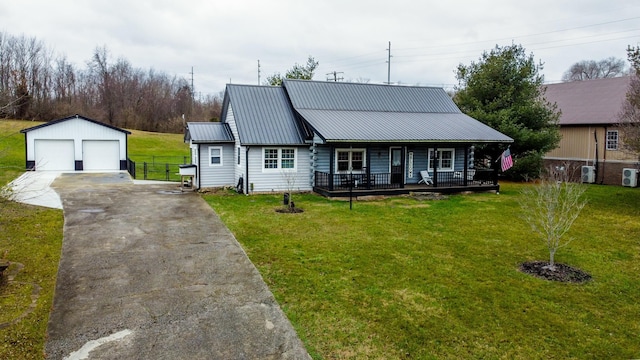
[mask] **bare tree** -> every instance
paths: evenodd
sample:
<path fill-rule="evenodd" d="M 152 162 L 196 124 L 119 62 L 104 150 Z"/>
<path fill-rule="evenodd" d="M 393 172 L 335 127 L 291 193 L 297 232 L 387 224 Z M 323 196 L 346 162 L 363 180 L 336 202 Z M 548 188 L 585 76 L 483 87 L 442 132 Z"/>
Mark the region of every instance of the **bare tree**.
<path fill-rule="evenodd" d="M 599 61 L 591 60 L 583 60 L 572 65 L 563 75 L 563 82 L 579 81 L 602 78 L 609 78 L 622 76 L 626 74 L 626 66 L 624 60 L 611 57 Z"/>
<path fill-rule="evenodd" d="M 627 52 L 628 59 L 631 65 L 631 75 L 629 87 L 627 94 L 626 99 L 621 112 L 618 117 L 621 137 L 621 145 L 624 150 L 637 156 L 640 161 L 640 46 L 635 47 L 628 47 Z"/>
<path fill-rule="evenodd" d="M 546 177 L 538 184 L 525 187 L 522 193 L 521 201 L 522 217 L 540 237 L 548 249 L 549 253 L 549 262 L 548 269 L 555 270 L 555 256 L 558 250 L 571 242 L 571 238 L 565 240 L 564 237 L 580 214 L 587 202 L 584 196 L 587 187 L 583 184 L 568 181 L 573 175 L 570 167 L 566 166 L 560 168 L 550 168 Z"/>

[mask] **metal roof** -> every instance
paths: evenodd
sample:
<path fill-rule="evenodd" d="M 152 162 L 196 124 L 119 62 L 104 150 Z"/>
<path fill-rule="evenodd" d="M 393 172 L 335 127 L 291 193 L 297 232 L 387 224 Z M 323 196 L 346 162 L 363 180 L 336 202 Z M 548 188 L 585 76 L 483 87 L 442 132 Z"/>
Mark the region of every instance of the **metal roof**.
<path fill-rule="evenodd" d="M 189 122 L 187 125 L 187 135 L 193 143 L 223 143 L 234 142 L 233 136 L 228 124 L 215 122 Z"/>
<path fill-rule="evenodd" d="M 545 97 L 551 104 L 556 103 L 562 112 L 559 121 L 560 125 L 614 124 L 618 122 L 617 117 L 622 109 L 630 83 L 630 76 L 621 77 L 578 81 L 546 85 Z"/>
<path fill-rule="evenodd" d="M 231 108 L 235 119 L 240 142 L 244 145 L 301 145 L 305 143 L 301 124 L 296 120 L 294 112 L 282 87 L 227 84 L 225 99 L 223 106 L 223 121 L 227 121 L 225 109 Z"/>
<path fill-rule="evenodd" d="M 336 82 L 327 82 L 296 80 L 284 80 L 283 84 L 295 109 L 337 110 L 360 111 L 396 112 L 441 113 L 460 113 L 459 109 L 443 89 L 434 87 L 400 86 Z"/>
<path fill-rule="evenodd" d="M 326 142 L 344 142 L 355 141 L 396 143 L 409 142 L 514 142 L 511 138 L 462 113 L 449 96 L 442 88 L 407 86 L 373 85 L 369 84 L 285 80 L 283 84 L 291 100 L 293 106 L 311 128 Z"/>
<path fill-rule="evenodd" d="M 476 120 L 462 113 L 409 113 L 387 112 L 356 111 L 316 110 L 300 109 L 300 113 L 309 124 L 326 142 L 383 142 L 387 143 L 426 142 L 472 142 L 476 143 L 489 142 L 514 142 L 511 138 Z"/>
<path fill-rule="evenodd" d="M 52 125 L 66 121 L 74 119 L 80 119 L 99 125 L 118 131 L 122 132 L 128 135 L 132 133 L 131 132 L 99 121 L 95 120 L 76 114 L 68 117 L 50 121 L 40 125 L 24 129 L 19 132 L 24 133 L 34 130 Z"/>

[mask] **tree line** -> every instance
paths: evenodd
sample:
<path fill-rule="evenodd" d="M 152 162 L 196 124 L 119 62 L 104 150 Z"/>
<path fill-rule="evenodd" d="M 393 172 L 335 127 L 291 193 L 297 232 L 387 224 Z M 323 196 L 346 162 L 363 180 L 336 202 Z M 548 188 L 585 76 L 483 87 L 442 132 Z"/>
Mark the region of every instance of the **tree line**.
<path fill-rule="evenodd" d="M 131 129 L 164 132 L 183 132 L 183 116 L 190 121 L 210 121 L 218 119 L 221 107 L 221 99 L 219 95 L 196 98 L 187 80 L 158 71 L 136 68 L 127 60 L 123 58 L 112 60 L 106 47 L 97 47 L 85 68 L 78 68 L 63 55 L 55 57 L 42 41 L 32 38 L 0 32 L 0 118 L 46 121 L 57 119 L 77 113 L 114 126 Z"/>

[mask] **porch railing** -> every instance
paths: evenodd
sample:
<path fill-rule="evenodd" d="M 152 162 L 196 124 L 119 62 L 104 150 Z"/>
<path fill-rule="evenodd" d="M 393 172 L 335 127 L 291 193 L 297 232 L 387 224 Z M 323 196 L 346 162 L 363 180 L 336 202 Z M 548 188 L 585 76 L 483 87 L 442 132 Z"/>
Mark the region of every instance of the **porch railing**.
<path fill-rule="evenodd" d="M 352 185 L 354 190 L 375 189 L 396 189 L 404 187 L 402 183 L 395 181 L 396 177 L 389 173 L 353 174 L 330 174 L 325 172 L 315 171 L 315 187 L 329 191 L 348 190 Z M 474 186 L 497 185 L 497 180 L 496 175 L 493 169 L 477 169 L 472 172 L 468 171 L 465 179 L 464 171 L 444 172 L 438 172 L 436 178 L 432 177 L 433 185 L 423 185 L 431 187 Z"/>
<path fill-rule="evenodd" d="M 392 177 L 390 173 L 355 174 L 332 174 L 316 171 L 315 174 L 315 187 L 326 189 L 331 191 L 336 190 L 348 190 L 352 185 L 354 189 L 392 189 L 402 187 L 402 183 L 396 183 L 391 181 Z"/>

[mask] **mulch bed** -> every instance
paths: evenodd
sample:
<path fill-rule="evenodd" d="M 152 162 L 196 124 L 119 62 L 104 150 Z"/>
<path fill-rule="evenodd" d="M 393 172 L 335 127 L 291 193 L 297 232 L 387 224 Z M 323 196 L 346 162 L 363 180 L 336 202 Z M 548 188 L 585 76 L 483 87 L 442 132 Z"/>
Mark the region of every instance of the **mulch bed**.
<path fill-rule="evenodd" d="M 524 273 L 540 278 L 553 281 L 573 283 L 583 283 L 592 279 L 591 275 L 581 270 L 565 264 L 555 263 L 555 270 L 553 270 L 546 268 L 549 264 L 549 262 L 540 261 L 524 262 L 520 265 L 519 270 Z"/>
<path fill-rule="evenodd" d="M 292 207 L 294 208 L 288 207 L 280 207 L 275 209 L 275 211 L 279 213 L 300 213 L 304 212 L 304 210 L 300 208 L 298 208 Z"/>

